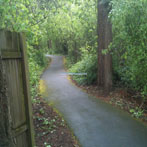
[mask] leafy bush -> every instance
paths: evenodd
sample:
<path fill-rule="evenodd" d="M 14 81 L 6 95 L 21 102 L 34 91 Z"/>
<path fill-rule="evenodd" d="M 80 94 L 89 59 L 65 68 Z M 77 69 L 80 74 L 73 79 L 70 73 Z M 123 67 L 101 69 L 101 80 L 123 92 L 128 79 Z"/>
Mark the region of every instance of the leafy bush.
<path fill-rule="evenodd" d="M 45 57 L 44 52 L 45 51 L 41 50 L 42 51 L 34 49 L 33 47 L 28 45 L 28 49 L 29 61 L 29 68 L 30 78 L 31 94 L 31 95 L 33 99 L 36 95 L 37 97 L 37 92 L 39 84 L 40 74 L 41 76 L 42 71 L 44 68 L 47 62 L 47 61 Z"/>
<path fill-rule="evenodd" d="M 71 73 L 85 73 L 88 75 L 74 75 L 72 76 L 74 80 L 80 84 L 91 84 L 96 83 L 97 79 L 97 56 L 96 51 L 95 51 L 89 47 L 88 46 L 85 50 L 85 48 L 81 48 L 83 56 L 82 56 L 81 60 L 72 66 L 69 70 Z M 88 48 L 89 50 L 89 51 L 87 50 Z"/>
<path fill-rule="evenodd" d="M 117 75 L 117 79 L 121 80 L 126 85 L 134 88 L 141 91 L 146 95 L 147 95 L 147 85 L 146 87 L 147 79 L 147 43 L 146 39 L 147 35 L 147 21 L 146 17 L 147 11 L 147 2 L 144 0 L 112 0 L 112 10 L 110 15 L 112 20 L 114 37 L 112 46 L 113 50 L 114 70 L 115 75 Z"/>
<path fill-rule="evenodd" d="M 36 63 L 34 61 L 30 60 L 29 63 L 29 67 L 30 79 L 31 93 L 32 98 L 33 98 L 38 94 L 36 92 L 38 88 L 38 82 L 40 77 L 40 73 L 41 69 L 40 66 L 36 65 Z"/>

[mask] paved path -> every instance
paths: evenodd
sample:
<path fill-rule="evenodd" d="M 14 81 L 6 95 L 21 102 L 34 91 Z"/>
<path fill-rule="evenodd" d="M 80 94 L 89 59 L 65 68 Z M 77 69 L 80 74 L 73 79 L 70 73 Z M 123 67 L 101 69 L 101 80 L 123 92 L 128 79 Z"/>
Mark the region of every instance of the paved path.
<path fill-rule="evenodd" d="M 67 80 L 67 76 L 64 74 L 65 72 L 63 67 L 62 58 L 61 56 L 52 56 L 52 62 L 50 66 L 44 73 L 42 78 L 47 85 L 47 92 L 48 96 L 45 96 L 48 101 L 54 104 L 55 107 L 63 114 L 69 125 L 73 130 L 80 142 L 83 147 L 147 147 L 147 127 L 142 124 L 142 123 L 137 121 L 132 118 L 126 113 L 122 112 L 122 111 L 115 108 L 110 105 L 90 96 L 72 84 Z"/>

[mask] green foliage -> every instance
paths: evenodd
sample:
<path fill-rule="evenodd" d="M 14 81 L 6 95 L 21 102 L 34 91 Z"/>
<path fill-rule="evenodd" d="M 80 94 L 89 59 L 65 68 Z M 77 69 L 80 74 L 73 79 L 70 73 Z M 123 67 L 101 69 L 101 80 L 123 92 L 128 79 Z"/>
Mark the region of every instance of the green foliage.
<path fill-rule="evenodd" d="M 96 20 L 97 15 L 96 14 L 97 10 L 96 5 L 96 1 L 94 0 L 88 1 L 90 0 L 85 0 L 84 2 L 81 0 L 76 0 L 78 1 L 73 0 L 69 1 L 68 0 L 64 0 L 59 2 L 62 7 L 58 8 L 55 13 L 51 13 L 50 15 L 50 19 L 48 19 L 47 30 L 47 35 L 49 40 L 52 40 L 52 46 L 53 53 L 57 53 L 68 54 L 69 58 L 69 60 L 70 58 L 72 63 L 76 63 L 80 58 L 81 55 L 80 50 L 81 47 L 85 46 L 85 44 L 92 46 L 95 44 L 97 37 L 96 28 L 97 18 Z"/>
<path fill-rule="evenodd" d="M 39 112 L 40 110 L 40 114 L 42 114 L 42 116 L 45 112 L 43 108 L 40 108 Z"/>
<path fill-rule="evenodd" d="M 36 96 L 36 89 L 38 89 L 38 83 L 40 72 L 45 65 L 46 61 L 44 54 L 47 52 L 51 53 L 66 54 L 68 63 L 67 65 L 71 72 L 76 72 L 87 73 L 87 76 L 73 76 L 73 78 L 81 84 L 88 84 L 95 83 L 97 78 L 97 51 L 96 53 L 97 46 L 96 41 L 97 43 L 97 0 L 41 0 L 0 0 L 0 29 L 7 29 L 13 31 L 22 32 L 26 33 L 28 49 L 30 73 L 30 81 L 32 89 L 31 90 L 32 96 Z M 146 49 L 147 43 L 147 0 L 101 0 L 104 4 L 112 3 L 112 9 L 110 12 L 110 17 L 112 21 L 113 31 L 113 41 L 111 45 L 113 58 L 114 84 L 118 81 L 127 87 L 130 87 L 140 91 L 144 99 L 147 97 L 147 48 Z M 102 52 L 105 54 L 110 50 L 108 48 Z"/>
<path fill-rule="evenodd" d="M 113 50 L 114 72 L 116 76 L 117 74 L 117 79 L 121 80 L 127 86 L 135 88 L 136 90 L 140 90 L 144 92 L 144 95 L 147 95 L 147 90 L 146 86 L 147 80 L 147 33 L 147 21 L 146 17 L 147 13 L 147 1 L 145 0 L 112 0 L 112 10 L 110 14 L 113 26 L 114 37 L 112 46 Z"/>
<path fill-rule="evenodd" d="M 31 82 L 33 95 L 35 95 L 35 90 L 38 86 L 39 72 L 45 63 L 44 56 L 45 48 L 47 48 L 49 40 L 51 43 L 51 49 L 47 52 L 54 53 L 58 53 L 67 54 L 69 58 L 70 63 L 73 64 L 81 60 L 81 55 L 83 54 L 80 48 L 87 48 L 87 46 L 94 48 L 97 41 L 96 25 L 97 21 L 96 16 L 97 9 L 96 5 L 97 1 L 93 0 L 89 1 L 90 0 L 70 0 L 72 1 L 64 0 L 55 0 L 57 1 L 52 0 L 48 1 L 44 0 L 40 2 L 39 0 L 12 0 L 14 1 L 8 0 L 0 0 L 0 19 L 2 20 L 0 23 L 1 28 L 5 28 L 12 31 L 16 31 L 20 32 L 21 31 L 26 32 L 27 37 L 29 60 Z M 86 62 L 90 62 L 90 67 L 87 66 L 87 68 L 91 68 L 93 65 L 94 67 L 96 62 L 92 63 L 95 57 L 92 58 L 91 54 L 92 61 L 86 61 L 86 56 L 88 56 L 88 52 L 83 59 L 82 64 L 86 64 Z M 89 74 L 88 77 L 89 81 L 88 82 L 92 81 L 92 75 Z"/>
<path fill-rule="evenodd" d="M 86 0 L 85 1 L 79 0 L 72 0 L 70 1 L 64 0 L 59 2 L 62 7 L 61 7 L 57 9 L 57 13 L 53 14 L 50 15 L 50 19 L 47 25 L 48 26 L 47 35 L 50 41 L 51 39 L 52 41 L 52 47 L 53 53 L 59 53 L 66 54 L 67 64 L 66 63 L 67 68 L 70 68 L 70 71 L 75 73 L 79 72 L 83 73 L 87 73 L 87 76 L 83 75 L 77 75 L 73 76 L 74 79 L 81 84 L 88 84 L 95 83 L 97 78 L 97 58 L 96 54 L 97 44 L 96 46 L 97 38 L 97 34 L 96 30 L 97 24 L 97 1 L 95 0 L 90 0 L 92 1 Z"/>
<path fill-rule="evenodd" d="M 45 147 L 51 147 L 51 145 L 48 145 L 45 141 L 44 143 Z"/>
<path fill-rule="evenodd" d="M 43 68 L 44 70 L 45 65 L 47 65 L 47 59 L 45 57 L 44 52 L 46 52 L 42 49 L 43 50 L 37 50 L 33 48 L 34 47 L 28 45 L 28 49 L 29 61 L 29 69 L 30 77 L 31 93 L 32 99 L 38 95 L 37 93 L 38 89 L 40 76 L 42 72 Z"/>
<path fill-rule="evenodd" d="M 131 113 L 133 117 L 140 118 L 143 114 L 143 112 L 145 111 L 140 108 L 136 107 L 135 109 L 130 109 L 130 113 Z"/>
<path fill-rule="evenodd" d="M 74 73 L 85 73 L 88 75 L 76 75 L 72 76 L 74 80 L 80 84 L 92 84 L 96 83 L 97 79 L 97 57 L 96 52 L 92 47 L 91 49 L 88 45 L 86 49 L 85 48 L 81 48 L 83 56 L 82 54 L 82 56 L 81 60 L 72 66 L 69 70 L 69 72 Z"/>
<path fill-rule="evenodd" d="M 10 0 L 0 0 L 0 29 L 6 29 L 12 31 L 20 32 L 24 32 L 26 33 L 28 49 L 29 61 L 30 78 L 31 92 L 32 97 L 36 96 L 37 95 L 38 83 L 42 69 L 44 68 L 45 64 L 46 61 L 44 56 L 45 50 L 44 40 L 45 40 L 43 36 L 45 36 L 45 27 L 46 19 L 45 19 L 48 15 L 49 11 L 47 11 L 47 7 L 49 10 L 49 6 L 40 4 L 38 0 Z M 51 4 L 52 4 L 52 1 L 47 2 Z"/>

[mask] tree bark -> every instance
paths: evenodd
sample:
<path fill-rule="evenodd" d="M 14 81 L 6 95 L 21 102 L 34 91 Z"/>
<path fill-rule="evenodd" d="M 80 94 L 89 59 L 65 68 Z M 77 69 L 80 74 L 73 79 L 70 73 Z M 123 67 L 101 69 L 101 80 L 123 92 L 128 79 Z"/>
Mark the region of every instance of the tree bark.
<path fill-rule="evenodd" d="M 109 20 L 108 16 L 109 12 L 108 7 L 109 5 L 103 2 L 103 0 L 99 0 L 98 3 L 98 86 L 104 88 L 105 91 L 109 92 L 111 90 L 112 86 L 112 56 L 108 53 L 104 55 L 102 52 L 104 49 L 108 49 L 108 47 L 110 44 L 112 40 L 112 26 Z"/>

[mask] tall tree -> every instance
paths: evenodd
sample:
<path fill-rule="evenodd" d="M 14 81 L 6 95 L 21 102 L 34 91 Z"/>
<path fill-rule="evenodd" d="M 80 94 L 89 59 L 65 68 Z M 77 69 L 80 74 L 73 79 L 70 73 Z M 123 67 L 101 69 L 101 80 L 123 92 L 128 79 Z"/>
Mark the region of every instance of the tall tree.
<path fill-rule="evenodd" d="M 108 93 L 112 87 L 112 58 L 110 54 L 110 53 L 103 54 L 103 50 L 108 49 L 109 46 L 112 40 L 112 26 L 108 17 L 108 16 L 110 9 L 110 0 L 98 0 L 98 86 L 104 88 Z"/>

